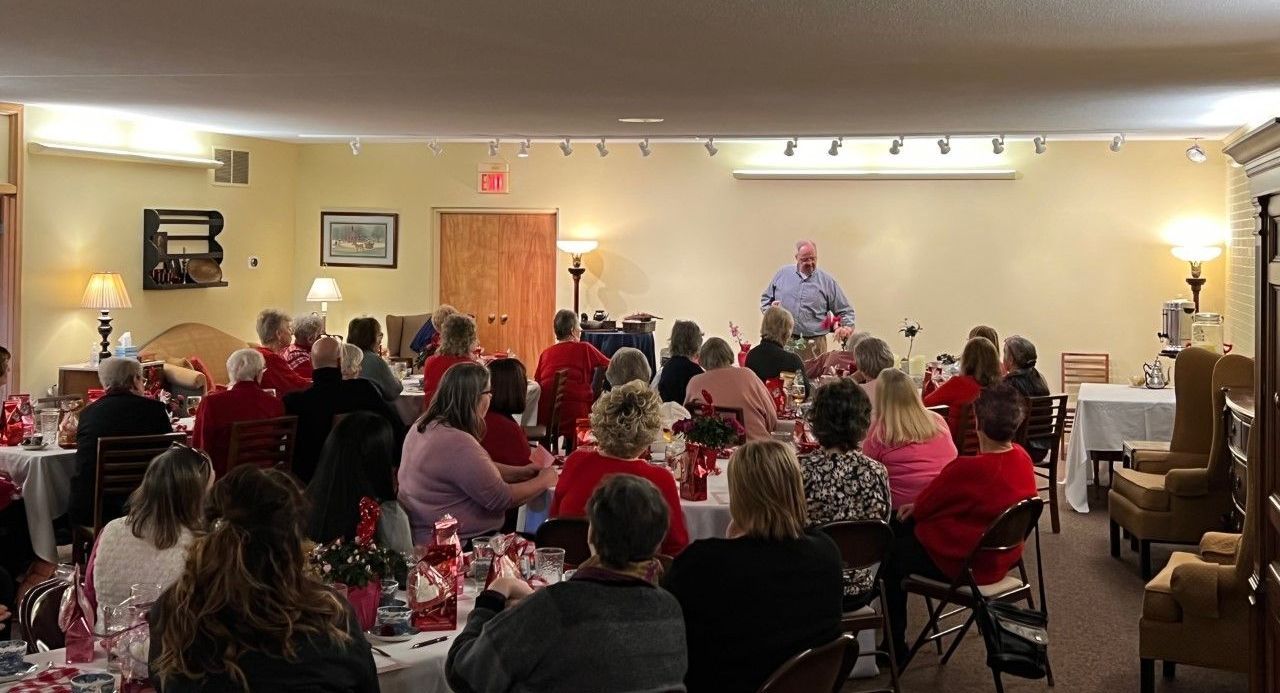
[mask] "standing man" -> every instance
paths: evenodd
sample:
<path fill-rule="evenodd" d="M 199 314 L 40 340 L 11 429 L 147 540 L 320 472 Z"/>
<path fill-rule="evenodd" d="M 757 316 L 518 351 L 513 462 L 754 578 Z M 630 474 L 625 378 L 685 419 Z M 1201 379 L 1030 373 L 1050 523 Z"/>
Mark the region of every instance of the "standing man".
<path fill-rule="evenodd" d="M 834 331 L 838 339 L 843 340 L 854 332 L 855 312 L 834 277 L 817 268 L 817 250 L 814 241 L 803 240 L 796 243 L 795 264 L 785 266 L 778 270 L 761 296 L 761 312 L 773 305 L 778 305 L 788 310 L 795 318 L 795 336 L 804 339 L 807 345 L 799 354 L 806 361 L 817 357 L 826 351 L 826 335 L 830 330 L 824 324 L 830 314 L 835 316 L 837 326 Z"/>

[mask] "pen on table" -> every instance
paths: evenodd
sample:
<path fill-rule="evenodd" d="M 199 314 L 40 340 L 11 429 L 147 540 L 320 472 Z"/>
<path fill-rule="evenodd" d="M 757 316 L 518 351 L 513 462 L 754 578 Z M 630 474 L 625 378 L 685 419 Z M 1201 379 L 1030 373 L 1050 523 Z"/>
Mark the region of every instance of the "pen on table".
<path fill-rule="evenodd" d="M 442 642 L 447 640 L 449 636 L 441 636 L 436 638 L 435 638 L 412 645 L 410 649 L 415 649 L 423 647 Z"/>

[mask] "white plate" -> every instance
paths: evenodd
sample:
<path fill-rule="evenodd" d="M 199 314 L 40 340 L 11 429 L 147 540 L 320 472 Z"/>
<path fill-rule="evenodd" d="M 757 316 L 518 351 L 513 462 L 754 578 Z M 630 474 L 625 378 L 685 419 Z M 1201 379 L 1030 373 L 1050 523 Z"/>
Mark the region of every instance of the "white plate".
<path fill-rule="evenodd" d="M 48 667 L 49 665 L 47 662 L 43 664 L 28 663 L 28 667 L 13 674 L 0 676 L 0 684 L 16 682 L 34 674 Z"/>

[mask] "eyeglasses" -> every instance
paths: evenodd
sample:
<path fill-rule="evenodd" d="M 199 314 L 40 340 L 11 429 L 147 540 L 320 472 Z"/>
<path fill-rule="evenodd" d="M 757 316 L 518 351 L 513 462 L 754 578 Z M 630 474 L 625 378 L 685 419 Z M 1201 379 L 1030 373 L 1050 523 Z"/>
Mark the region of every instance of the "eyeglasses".
<path fill-rule="evenodd" d="M 179 442 L 173 442 L 170 446 L 169 450 L 184 450 L 192 452 L 198 455 L 207 465 L 212 466 L 212 460 L 209 454 L 205 450 L 198 448 Z"/>

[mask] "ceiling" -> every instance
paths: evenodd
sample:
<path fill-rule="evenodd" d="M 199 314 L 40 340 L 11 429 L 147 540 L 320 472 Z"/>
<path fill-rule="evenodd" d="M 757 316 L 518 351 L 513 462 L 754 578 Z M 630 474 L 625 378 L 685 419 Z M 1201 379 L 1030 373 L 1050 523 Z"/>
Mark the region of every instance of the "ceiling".
<path fill-rule="evenodd" d="M 1131 136 L 1221 136 L 1256 117 L 1280 115 L 1280 5 L 1276 0 L 558 0 L 531 1 L 349 0 L 139 0 L 88 3 L 81 0 L 0 0 L 0 100 L 102 107 L 188 122 L 210 130 L 283 138 L 305 135 L 442 137 L 744 136 L 1047 133 L 1059 135 L 1126 131 Z M 629 116 L 663 116 L 660 125 L 626 125 L 616 119 Z"/>

